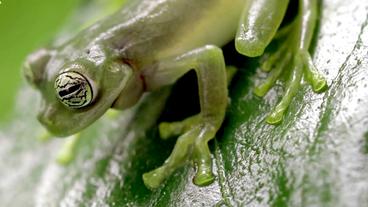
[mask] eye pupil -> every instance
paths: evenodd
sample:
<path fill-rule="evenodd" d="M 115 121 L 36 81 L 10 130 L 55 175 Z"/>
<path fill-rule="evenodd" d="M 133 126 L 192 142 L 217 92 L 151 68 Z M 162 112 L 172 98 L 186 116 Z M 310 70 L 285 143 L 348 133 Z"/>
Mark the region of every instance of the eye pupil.
<path fill-rule="evenodd" d="M 69 88 L 70 93 L 72 93 L 80 89 L 81 85 L 82 84 L 79 84 L 75 85 Z"/>
<path fill-rule="evenodd" d="M 59 92 L 59 96 L 62 97 L 66 96 L 67 95 L 71 94 L 75 92 L 81 88 L 81 84 L 76 84 L 78 85 L 74 85 L 66 89 Z"/>
<path fill-rule="evenodd" d="M 60 97 L 64 97 L 65 95 L 69 94 L 68 90 L 62 90 L 64 91 L 60 91 L 59 94 Z"/>

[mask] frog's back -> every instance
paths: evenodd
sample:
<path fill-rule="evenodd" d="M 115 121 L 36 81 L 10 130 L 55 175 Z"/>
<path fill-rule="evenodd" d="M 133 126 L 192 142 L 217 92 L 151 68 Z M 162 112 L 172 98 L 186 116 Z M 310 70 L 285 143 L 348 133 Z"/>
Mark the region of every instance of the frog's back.
<path fill-rule="evenodd" d="M 150 61 L 167 57 L 181 54 L 195 48 L 210 44 L 222 46 L 234 38 L 242 9 L 246 0 L 142 0 L 140 1 L 133 1 L 116 14 L 105 20 L 105 34 L 111 34 L 109 38 L 104 37 L 103 40 L 115 48 L 123 55 L 128 58 L 138 60 L 141 62 Z M 97 36 L 96 39 L 102 39 Z"/>

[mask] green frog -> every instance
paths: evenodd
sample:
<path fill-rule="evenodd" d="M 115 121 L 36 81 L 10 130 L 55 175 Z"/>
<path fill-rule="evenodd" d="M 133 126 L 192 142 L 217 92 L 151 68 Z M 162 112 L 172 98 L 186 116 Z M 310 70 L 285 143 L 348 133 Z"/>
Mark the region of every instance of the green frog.
<path fill-rule="evenodd" d="M 235 48 L 240 54 L 250 57 L 261 56 L 273 38 L 283 38 L 283 43 L 262 65 L 263 71 L 270 71 L 269 76 L 262 85 L 256 87 L 254 91 L 257 96 L 264 96 L 279 78 L 281 73 L 286 70 L 290 73 L 286 86 L 285 95 L 265 120 L 272 125 L 280 123 L 287 108 L 300 85 L 303 76 L 311 85 L 314 91 L 318 92 L 326 87 L 326 81 L 313 65 L 312 59 L 308 51 L 315 28 L 317 15 L 317 0 L 298 0 L 298 13 L 294 20 L 287 25 L 280 28 L 290 0 L 135 0 L 128 3 L 117 12 L 99 21 L 59 46 L 40 49 L 29 56 L 24 66 L 24 72 L 27 80 L 41 92 L 42 98 L 41 110 L 38 116 L 39 121 L 55 136 L 67 136 L 77 133 L 88 126 L 100 117 L 110 108 L 124 110 L 136 104 L 145 92 L 152 91 L 172 84 L 189 71 L 194 70 L 197 76 L 200 107 L 200 113 L 177 122 L 159 124 L 159 131 L 162 138 L 178 136 L 174 149 L 163 165 L 143 175 L 143 181 L 148 188 L 154 189 L 158 187 L 179 167 L 189 159 L 196 165 L 196 173 L 192 182 L 199 186 L 209 185 L 215 178 L 212 172 L 212 162 L 208 142 L 213 138 L 223 122 L 228 102 L 227 77 L 225 62 L 221 47 L 235 39 Z"/>

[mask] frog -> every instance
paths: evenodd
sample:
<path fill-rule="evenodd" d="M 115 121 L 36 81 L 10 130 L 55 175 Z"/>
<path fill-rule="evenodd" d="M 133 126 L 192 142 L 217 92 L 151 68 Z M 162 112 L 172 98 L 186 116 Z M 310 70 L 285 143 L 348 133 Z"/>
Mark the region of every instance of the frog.
<path fill-rule="evenodd" d="M 155 189 L 161 186 L 175 171 L 190 159 L 196 168 L 193 183 L 198 186 L 206 186 L 214 182 L 212 157 L 208 144 L 215 136 L 223 123 L 228 105 L 227 71 L 222 47 L 233 40 L 237 52 L 248 57 L 257 57 L 262 55 L 273 39 L 282 39 L 282 44 L 259 67 L 269 74 L 264 83 L 254 88 L 254 94 L 262 97 L 272 88 L 283 72 L 288 74 L 283 97 L 266 118 L 267 123 L 276 125 L 282 122 L 285 113 L 304 79 L 309 83 L 315 92 L 321 92 L 327 85 L 326 80 L 315 66 L 309 51 L 316 26 L 318 11 L 318 0 L 298 0 L 297 13 L 293 20 L 284 25 L 282 23 L 289 5 L 290 0 L 135 0 L 127 3 L 121 9 L 88 27 L 58 46 L 41 48 L 27 57 L 23 69 L 27 81 L 40 92 L 42 99 L 38 119 L 51 134 L 62 137 L 75 134 L 91 125 L 111 108 L 125 110 L 136 105 L 144 94 L 172 85 L 179 79 L 190 71 L 194 71 L 197 77 L 200 110 L 198 114 L 173 122 L 163 122 L 158 125 L 160 138 L 178 137 L 171 154 L 162 165 L 142 175 L 143 182 L 150 189 Z"/>

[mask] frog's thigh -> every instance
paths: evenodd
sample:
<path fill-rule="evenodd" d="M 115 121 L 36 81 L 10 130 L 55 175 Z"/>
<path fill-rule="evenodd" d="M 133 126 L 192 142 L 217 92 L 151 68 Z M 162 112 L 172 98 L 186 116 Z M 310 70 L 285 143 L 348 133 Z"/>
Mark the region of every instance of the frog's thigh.
<path fill-rule="evenodd" d="M 172 153 L 162 166 L 150 172 L 143 175 L 144 183 L 151 188 L 156 188 L 169 176 L 188 159 L 189 153 L 193 151 L 193 161 L 198 165 L 197 173 L 194 179 L 195 184 L 200 185 L 205 185 L 211 183 L 214 179 L 212 172 L 211 156 L 208 147 L 207 142 L 214 137 L 224 118 L 227 102 L 227 85 L 225 65 L 223 55 L 220 48 L 213 46 L 207 46 L 191 51 L 183 55 L 159 62 L 151 74 L 145 74 L 147 86 L 152 89 L 165 85 L 173 83 L 180 77 L 191 69 L 195 69 L 198 79 L 200 106 L 201 110 L 200 114 L 189 118 L 183 121 L 181 129 L 175 132 L 169 132 L 167 135 L 182 134 L 178 139 L 176 144 Z"/>
<path fill-rule="evenodd" d="M 227 77 L 223 54 L 221 49 L 215 46 L 209 45 L 193 50 L 180 56 L 161 61 L 152 69 L 144 72 L 146 84 L 148 90 L 153 90 L 173 83 L 190 70 L 194 69 L 197 75 L 198 81 L 200 103 L 201 115 L 201 119 L 205 122 L 214 125 L 217 129 L 221 124 L 224 116 L 227 103 Z"/>
<path fill-rule="evenodd" d="M 286 11 L 288 4 L 289 0 L 248 0 L 245 5 L 240 21 L 235 41 L 236 48 L 238 52 L 244 55 L 252 57 L 259 56 L 263 54 L 264 50 L 271 41 L 280 25 L 282 21 Z"/>

